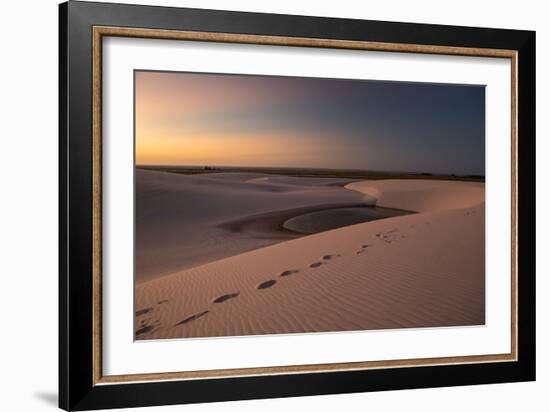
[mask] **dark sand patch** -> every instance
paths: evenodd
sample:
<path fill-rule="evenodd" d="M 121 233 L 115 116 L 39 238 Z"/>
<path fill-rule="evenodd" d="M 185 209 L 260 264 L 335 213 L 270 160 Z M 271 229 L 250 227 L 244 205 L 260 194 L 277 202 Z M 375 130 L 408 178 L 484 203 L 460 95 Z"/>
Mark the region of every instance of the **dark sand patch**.
<path fill-rule="evenodd" d="M 364 207 L 365 203 L 354 203 L 350 204 L 326 204 L 308 207 L 296 208 L 260 214 L 223 223 L 218 225 L 218 227 L 234 233 L 238 233 L 260 239 L 287 240 L 302 237 L 308 233 L 300 233 L 284 226 L 287 221 L 293 218 L 306 214 L 330 209 Z"/>
<path fill-rule="evenodd" d="M 304 234 L 313 234 L 348 226 L 371 221 L 410 214 L 411 212 L 362 204 L 362 205 L 335 207 L 301 214 L 287 220 L 283 223 L 283 227 L 288 230 Z"/>

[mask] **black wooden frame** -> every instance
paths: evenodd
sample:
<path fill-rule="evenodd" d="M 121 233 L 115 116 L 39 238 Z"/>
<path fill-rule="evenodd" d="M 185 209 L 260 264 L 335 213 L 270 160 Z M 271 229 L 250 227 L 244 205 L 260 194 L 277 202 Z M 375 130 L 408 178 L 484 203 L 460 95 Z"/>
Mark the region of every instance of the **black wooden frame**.
<path fill-rule="evenodd" d="M 72 2 L 60 4 L 59 13 L 59 311 L 59 407 L 68 410 L 81 410 L 246 399 L 296 396 L 523 381 L 535 380 L 535 32 L 525 31 L 294 16 L 100 3 Z M 518 360 L 514 362 L 411 367 L 342 372 L 332 372 L 160 382 L 99 385 L 93 384 L 92 293 L 92 29 L 94 25 L 332 39 L 515 50 L 517 54 L 518 191 Z"/>

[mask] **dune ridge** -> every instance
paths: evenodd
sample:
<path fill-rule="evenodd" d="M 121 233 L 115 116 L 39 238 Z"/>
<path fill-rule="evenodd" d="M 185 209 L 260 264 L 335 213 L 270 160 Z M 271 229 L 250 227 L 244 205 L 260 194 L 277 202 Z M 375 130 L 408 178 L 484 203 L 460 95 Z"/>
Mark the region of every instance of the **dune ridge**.
<path fill-rule="evenodd" d="M 378 181 L 366 181 L 354 182 L 344 185 L 348 189 L 362 193 L 366 196 L 365 201 L 384 207 L 403 209 L 420 212 L 473 207 L 484 202 L 485 187 L 483 183 L 474 182 L 425 180 L 411 180 L 405 184 L 404 180 L 382 180 Z"/>

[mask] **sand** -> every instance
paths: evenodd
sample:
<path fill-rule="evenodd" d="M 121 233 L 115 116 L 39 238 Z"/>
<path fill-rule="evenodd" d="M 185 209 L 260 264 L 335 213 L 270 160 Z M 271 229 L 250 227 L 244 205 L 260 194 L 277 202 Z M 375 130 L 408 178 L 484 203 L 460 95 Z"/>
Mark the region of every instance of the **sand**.
<path fill-rule="evenodd" d="M 266 229 L 267 218 L 271 217 L 272 223 L 277 225 L 284 216 L 296 216 L 295 210 L 315 210 L 321 205 L 355 205 L 364 203 L 365 195 L 347 189 L 342 186 L 351 179 L 317 178 L 299 178 L 251 173 L 219 173 L 199 175 L 182 175 L 173 173 L 137 170 L 136 177 L 136 281 L 140 283 L 186 269 L 297 237 L 296 234 L 273 231 L 273 225 Z"/>
<path fill-rule="evenodd" d="M 182 270 L 138 284 L 136 288 L 136 339 L 145 339 L 248 335 L 471 325 L 480 325 L 485 323 L 484 230 L 484 184 L 458 181 L 389 180 L 353 182 L 341 188 L 319 180 L 288 183 L 293 178 L 257 176 L 196 177 L 196 193 L 199 198 L 206 196 L 204 188 L 238 191 L 239 195 L 248 192 L 264 204 L 254 210 L 246 210 L 228 197 L 223 203 L 209 209 L 211 215 L 244 219 L 273 200 L 273 210 L 318 204 L 334 197 L 342 203 L 362 201 L 388 207 L 413 211 L 417 213 L 357 224 L 289 240 Z M 174 200 L 173 176 L 187 182 L 189 177 L 147 171 L 160 195 Z M 158 189 L 159 182 L 165 179 L 167 191 Z M 177 217 L 178 207 L 174 205 L 172 217 Z M 282 199 L 269 193 L 285 193 Z M 198 201 L 197 220 L 201 208 Z"/>

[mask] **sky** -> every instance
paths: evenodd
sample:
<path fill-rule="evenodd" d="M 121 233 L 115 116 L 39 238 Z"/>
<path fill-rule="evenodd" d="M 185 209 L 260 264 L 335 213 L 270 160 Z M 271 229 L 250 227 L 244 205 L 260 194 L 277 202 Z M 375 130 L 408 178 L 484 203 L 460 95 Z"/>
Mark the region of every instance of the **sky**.
<path fill-rule="evenodd" d="M 485 86 L 477 86 L 294 77 L 135 71 L 135 117 L 136 163 L 140 165 L 177 165 L 320 168 L 455 174 L 485 174 Z"/>

